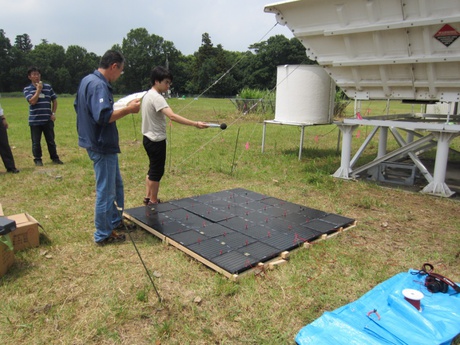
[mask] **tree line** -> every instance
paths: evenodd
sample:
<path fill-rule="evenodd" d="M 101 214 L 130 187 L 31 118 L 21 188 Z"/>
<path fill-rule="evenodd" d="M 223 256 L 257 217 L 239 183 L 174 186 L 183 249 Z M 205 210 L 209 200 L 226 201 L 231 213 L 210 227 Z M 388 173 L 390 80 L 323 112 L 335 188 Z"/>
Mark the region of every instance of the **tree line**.
<path fill-rule="evenodd" d="M 278 65 L 291 64 L 315 64 L 306 55 L 304 46 L 295 38 L 289 39 L 282 35 L 274 36 L 265 41 L 252 44 L 246 52 L 226 51 L 221 44 L 214 46 L 208 33 L 203 33 L 201 45 L 192 55 L 183 55 L 172 43 L 155 34 L 151 34 L 144 28 L 131 29 L 120 44 L 114 44 L 111 48 L 121 51 L 126 59 L 124 74 L 119 78 L 114 86 L 116 93 L 127 94 L 148 89 L 150 85 L 149 77 L 151 68 L 160 65 L 170 69 L 174 77 L 172 92 L 178 95 L 195 95 L 203 93 L 207 96 L 214 97 L 234 96 L 244 88 L 270 90 L 276 86 L 276 70 Z M 81 79 L 98 67 L 100 56 L 76 45 L 70 45 L 67 49 L 55 43 L 50 43 L 44 39 L 34 47 L 28 34 L 18 35 L 12 44 L 4 31 L 0 28 L 0 93 L 21 91 L 28 84 L 27 69 L 31 66 L 37 66 L 42 71 L 42 79 L 52 85 L 57 94 L 75 94 Z"/>

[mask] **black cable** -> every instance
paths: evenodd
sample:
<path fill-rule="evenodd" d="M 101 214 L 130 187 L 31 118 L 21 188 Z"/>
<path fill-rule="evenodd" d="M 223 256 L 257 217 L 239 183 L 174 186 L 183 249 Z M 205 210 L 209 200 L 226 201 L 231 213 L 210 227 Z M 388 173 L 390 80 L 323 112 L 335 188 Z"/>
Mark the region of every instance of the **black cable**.
<path fill-rule="evenodd" d="M 146 266 L 144 261 L 136 245 L 126 224 L 124 224 L 126 231 L 127 231 L 131 241 L 139 257 L 140 261 L 141 261 L 153 287 L 160 303 L 162 303 L 162 299 L 158 291 L 149 271 Z M 122 221 L 123 223 L 123 219 L 122 217 Z"/>
<path fill-rule="evenodd" d="M 124 218 L 121 210 L 115 202 L 115 206 L 116 206 L 121 218 L 121 221 L 124 226 L 127 233 L 134 247 L 143 266 L 152 285 L 160 303 L 162 303 L 162 299 L 159 293 L 148 269 L 146 266 L 144 261 L 133 239 L 131 235 L 131 233 L 123 219 Z"/>

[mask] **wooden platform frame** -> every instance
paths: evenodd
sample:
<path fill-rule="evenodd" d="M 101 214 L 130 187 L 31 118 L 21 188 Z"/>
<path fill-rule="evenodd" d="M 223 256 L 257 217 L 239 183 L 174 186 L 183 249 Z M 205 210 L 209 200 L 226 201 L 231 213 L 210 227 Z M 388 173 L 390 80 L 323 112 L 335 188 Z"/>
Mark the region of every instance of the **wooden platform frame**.
<path fill-rule="evenodd" d="M 217 265 L 203 257 L 197 254 L 180 243 L 166 236 L 165 235 L 126 213 L 122 213 L 124 217 L 157 237 L 164 242 L 175 247 L 200 262 L 217 272 L 234 281 L 237 281 L 240 277 L 250 273 L 259 274 L 268 270 L 272 270 L 281 265 L 287 263 L 290 257 L 290 251 L 284 251 L 278 256 L 265 262 L 260 262 L 255 266 L 238 274 L 231 273 L 223 269 Z M 310 242 L 303 242 L 305 243 L 297 248 L 309 248 L 314 243 L 328 239 L 344 232 L 356 226 L 357 222 L 356 219 L 352 224 L 346 227 L 341 227 L 331 234 L 325 234 Z"/>

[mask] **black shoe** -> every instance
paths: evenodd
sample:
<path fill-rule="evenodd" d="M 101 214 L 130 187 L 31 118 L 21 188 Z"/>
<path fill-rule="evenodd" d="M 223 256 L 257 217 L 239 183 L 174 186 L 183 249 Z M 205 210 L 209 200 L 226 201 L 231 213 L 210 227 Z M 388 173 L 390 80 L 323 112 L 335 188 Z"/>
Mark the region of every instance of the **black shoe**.
<path fill-rule="evenodd" d="M 126 240 L 126 236 L 123 234 L 117 234 L 117 233 L 113 231 L 111 235 L 107 238 L 101 241 L 94 243 L 98 246 L 104 246 L 108 244 L 111 244 L 123 242 Z"/>
<path fill-rule="evenodd" d="M 53 164 L 61 165 L 64 164 L 60 159 L 54 159 L 53 162 Z"/>
<path fill-rule="evenodd" d="M 34 160 L 35 166 L 43 166 L 43 163 L 41 159 L 39 160 Z"/>
<path fill-rule="evenodd" d="M 11 173 L 15 174 L 20 172 L 21 171 L 16 168 L 11 168 L 13 169 L 7 169 L 8 174 L 9 173 Z"/>

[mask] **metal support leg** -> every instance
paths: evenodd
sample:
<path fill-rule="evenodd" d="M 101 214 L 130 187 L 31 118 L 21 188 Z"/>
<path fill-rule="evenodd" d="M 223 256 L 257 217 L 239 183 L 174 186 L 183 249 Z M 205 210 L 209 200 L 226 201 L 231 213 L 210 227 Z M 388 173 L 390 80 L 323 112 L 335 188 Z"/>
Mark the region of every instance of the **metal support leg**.
<path fill-rule="evenodd" d="M 263 154 L 264 152 L 265 139 L 266 131 L 266 124 L 264 121 L 263 128 L 262 144 L 261 152 L 262 151 Z"/>
<path fill-rule="evenodd" d="M 343 134 L 342 145 L 341 162 L 341 166 L 332 176 L 339 178 L 349 179 L 350 177 L 349 175 L 351 171 L 350 166 L 351 148 L 352 136 L 353 132 L 359 125 L 353 125 L 337 124 L 340 130 Z"/>
<path fill-rule="evenodd" d="M 299 148 L 299 152 L 298 159 L 301 160 L 302 151 L 304 139 L 304 136 L 305 126 L 301 126 L 301 132 Z"/>
<path fill-rule="evenodd" d="M 379 158 L 385 155 L 387 150 L 388 130 L 388 128 L 386 127 L 380 127 L 379 141 L 378 146 L 378 151 L 377 158 Z"/>
<path fill-rule="evenodd" d="M 445 182 L 446 170 L 447 166 L 449 149 L 449 145 L 451 140 L 459 135 L 458 133 L 438 132 L 431 132 L 438 139 L 437 149 L 433 179 L 422 191 L 422 193 L 431 194 L 436 196 L 449 197 L 456 193 L 451 191 Z"/>

